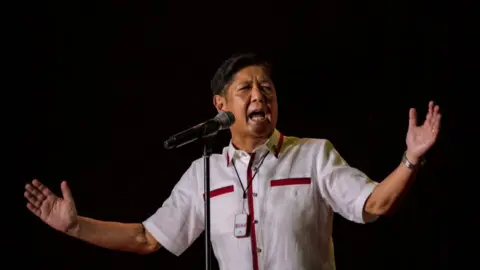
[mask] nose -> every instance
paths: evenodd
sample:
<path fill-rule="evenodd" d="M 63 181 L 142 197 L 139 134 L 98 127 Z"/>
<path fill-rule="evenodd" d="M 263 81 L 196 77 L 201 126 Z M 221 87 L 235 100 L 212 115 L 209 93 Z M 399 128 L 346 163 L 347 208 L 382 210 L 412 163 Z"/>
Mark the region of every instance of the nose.
<path fill-rule="evenodd" d="M 265 96 L 263 92 L 260 87 L 261 86 L 255 85 L 252 87 L 251 94 L 251 102 L 257 102 L 264 103 L 265 101 Z"/>

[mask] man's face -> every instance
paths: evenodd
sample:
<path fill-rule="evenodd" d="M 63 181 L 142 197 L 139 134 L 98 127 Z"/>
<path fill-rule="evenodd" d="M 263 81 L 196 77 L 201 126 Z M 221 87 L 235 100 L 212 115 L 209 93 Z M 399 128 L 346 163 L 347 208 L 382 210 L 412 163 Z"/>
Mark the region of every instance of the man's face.
<path fill-rule="evenodd" d="M 278 112 L 278 108 L 276 92 L 273 83 L 263 68 L 259 66 L 249 66 L 237 72 L 227 90 L 226 98 L 219 96 L 215 96 L 215 104 L 218 110 L 229 111 L 233 113 L 235 117 L 235 122 L 231 127 L 232 133 L 242 136 L 251 136 L 254 138 L 268 138 L 276 126 Z"/>

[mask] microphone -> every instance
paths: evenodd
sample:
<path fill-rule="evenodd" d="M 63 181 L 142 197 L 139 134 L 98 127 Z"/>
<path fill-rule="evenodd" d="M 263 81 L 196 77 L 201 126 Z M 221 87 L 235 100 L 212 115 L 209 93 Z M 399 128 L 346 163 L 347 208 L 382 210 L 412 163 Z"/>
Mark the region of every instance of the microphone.
<path fill-rule="evenodd" d="M 221 111 L 223 112 L 218 113 L 215 117 L 188 129 L 178 133 L 172 136 L 164 142 L 164 147 L 167 149 L 177 148 L 194 141 L 198 139 L 205 138 L 216 135 L 220 130 L 228 129 L 235 121 L 233 113 L 229 112 L 225 112 Z"/>

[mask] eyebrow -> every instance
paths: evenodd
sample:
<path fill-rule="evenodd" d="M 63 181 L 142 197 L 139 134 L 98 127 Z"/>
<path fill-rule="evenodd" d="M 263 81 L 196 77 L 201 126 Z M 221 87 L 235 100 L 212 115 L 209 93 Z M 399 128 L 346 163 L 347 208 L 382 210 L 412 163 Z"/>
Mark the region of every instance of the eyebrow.
<path fill-rule="evenodd" d="M 262 78 L 258 80 L 260 84 L 267 83 L 271 83 L 271 80 L 267 78 Z M 246 79 L 248 80 L 241 81 L 238 83 L 236 84 L 238 85 L 251 84 L 252 82 L 252 80 L 250 79 Z"/>

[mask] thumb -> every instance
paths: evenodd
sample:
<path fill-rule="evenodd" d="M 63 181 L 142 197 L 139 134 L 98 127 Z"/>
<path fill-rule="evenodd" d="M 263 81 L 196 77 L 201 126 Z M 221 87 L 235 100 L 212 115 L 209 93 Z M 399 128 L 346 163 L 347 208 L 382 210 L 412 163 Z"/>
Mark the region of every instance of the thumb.
<path fill-rule="evenodd" d="M 64 199 L 69 201 L 73 201 L 73 197 L 66 181 L 62 181 L 61 185 L 61 189 L 62 193 Z"/>
<path fill-rule="evenodd" d="M 417 114 L 415 109 L 413 108 L 412 107 L 409 111 L 409 129 L 417 126 Z"/>

